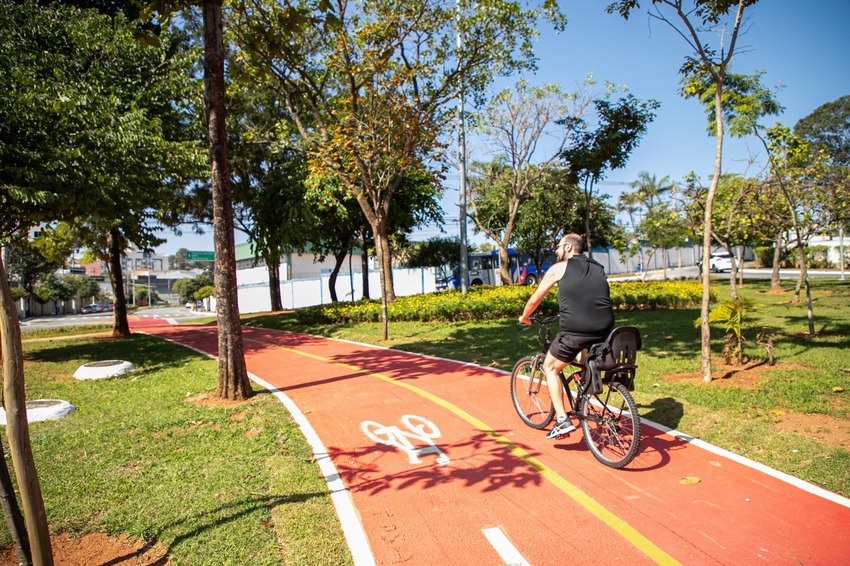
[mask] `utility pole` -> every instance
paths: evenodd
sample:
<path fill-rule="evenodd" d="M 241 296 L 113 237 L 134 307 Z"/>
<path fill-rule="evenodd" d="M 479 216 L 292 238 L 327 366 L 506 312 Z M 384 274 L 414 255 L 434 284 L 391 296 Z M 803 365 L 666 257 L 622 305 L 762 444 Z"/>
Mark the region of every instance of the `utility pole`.
<path fill-rule="evenodd" d="M 458 152 L 460 173 L 459 178 L 459 212 L 460 234 L 460 284 L 462 293 L 468 293 L 468 263 L 467 240 L 467 162 L 465 138 L 464 82 L 461 78 L 458 106 Z M 463 43 L 462 34 L 458 26 L 457 35 L 457 56 L 459 65 Z M 457 1 L 457 21 L 460 21 L 460 0 Z"/>

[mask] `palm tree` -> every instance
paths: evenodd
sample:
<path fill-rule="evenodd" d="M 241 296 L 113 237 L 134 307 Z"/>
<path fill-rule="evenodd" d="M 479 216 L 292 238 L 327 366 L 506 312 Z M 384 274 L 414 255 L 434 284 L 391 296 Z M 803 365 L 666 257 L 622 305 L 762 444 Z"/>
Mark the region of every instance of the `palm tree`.
<path fill-rule="evenodd" d="M 636 206 L 640 210 L 645 209 L 646 214 L 644 218 L 652 218 L 657 210 L 661 211 L 662 198 L 665 194 L 675 192 L 676 186 L 667 175 L 658 180 L 655 175 L 651 175 L 647 172 L 641 171 L 636 180 L 629 185 L 635 191 L 628 195 L 626 199 L 632 206 Z M 667 265 L 666 250 L 662 244 L 663 262 L 663 267 L 665 271 L 665 279 Z M 653 252 L 649 255 L 654 255 L 656 244 L 653 244 Z M 646 274 L 644 271 L 644 278 Z"/>
<path fill-rule="evenodd" d="M 652 212 L 655 205 L 661 202 L 661 197 L 667 193 L 672 192 L 675 188 L 675 184 L 670 180 L 669 176 L 665 176 L 658 181 L 655 175 L 651 175 L 644 171 L 639 173 L 638 179 L 629 185 L 634 189 L 639 201 L 647 208 L 648 212 Z"/>

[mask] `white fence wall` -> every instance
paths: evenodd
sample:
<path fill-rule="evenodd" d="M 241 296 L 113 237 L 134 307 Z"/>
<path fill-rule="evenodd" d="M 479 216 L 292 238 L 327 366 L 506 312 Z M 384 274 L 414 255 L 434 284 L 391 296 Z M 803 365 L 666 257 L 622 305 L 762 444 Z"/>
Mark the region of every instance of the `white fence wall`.
<path fill-rule="evenodd" d="M 613 275 L 651 270 L 659 270 L 674 267 L 684 267 L 696 265 L 699 260 L 701 249 L 698 245 L 681 248 L 671 249 L 664 252 L 660 249 L 654 250 L 650 248 L 643 248 L 640 254 L 630 255 L 623 254 L 612 248 L 602 250 L 596 249 L 592 252 L 593 259 L 603 265 L 608 275 Z"/>
<path fill-rule="evenodd" d="M 644 249 L 642 254 L 631 256 L 620 254 L 616 249 L 594 250 L 592 255 L 594 259 L 603 265 L 609 275 L 638 272 L 644 270 L 659 270 L 664 268 L 664 260 L 666 256 L 666 267 L 682 267 L 696 265 L 701 249 L 695 245 L 690 247 L 668 250 L 664 253 L 660 250 Z M 320 276 L 282 281 L 280 285 L 282 306 L 285 310 L 330 303 L 329 281 L 330 273 L 326 269 Z M 267 268 L 263 266 L 237 271 L 237 283 L 239 310 L 243 313 L 268 312 L 271 308 Z M 397 268 L 392 271 L 396 296 L 403 296 L 435 292 L 435 272 L 431 269 L 407 269 Z M 341 301 L 355 301 L 363 298 L 361 271 L 339 273 L 336 284 L 337 297 Z M 369 271 L 370 297 L 375 298 L 380 297 L 380 280 L 378 271 Z"/>
<path fill-rule="evenodd" d="M 290 309 L 330 303 L 331 299 L 329 288 L 330 273 L 323 273 L 318 277 L 281 281 L 280 288 L 283 309 Z M 263 267 L 237 271 L 237 286 L 240 313 L 268 312 L 271 308 L 267 269 Z M 397 296 L 403 296 L 435 292 L 435 275 L 432 269 L 393 269 L 394 290 Z M 337 297 L 341 301 L 355 301 L 363 298 L 362 275 L 360 271 L 340 273 L 336 282 Z M 381 297 L 380 276 L 377 271 L 369 272 L 369 291 L 372 298 Z M 255 270 L 262 270 L 266 280 L 262 281 Z M 246 270 L 252 273 L 246 273 L 243 280 L 243 274 Z"/>

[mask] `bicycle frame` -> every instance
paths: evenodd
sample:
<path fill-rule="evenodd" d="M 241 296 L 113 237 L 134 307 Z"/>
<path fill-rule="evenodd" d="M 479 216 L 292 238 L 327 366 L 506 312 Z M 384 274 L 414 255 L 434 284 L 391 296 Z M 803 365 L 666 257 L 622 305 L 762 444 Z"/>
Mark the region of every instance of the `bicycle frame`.
<path fill-rule="evenodd" d="M 581 361 L 571 363 L 572 372 L 568 375 L 561 370 L 558 377 L 569 408 L 567 414 L 580 422 L 585 442 L 595 458 L 609 467 L 622 468 L 632 460 L 639 449 L 640 437 L 640 419 L 635 402 L 629 392 L 633 383 L 635 372 L 635 355 L 640 346 L 640 335 L 635 327 L 618 327 L 612 331 L 606 340 L 583 351 Z M 537 336 L 542 349 L 539 353 L 521 358 L 515 365 L 510 380 L 512 401 L 519 416 L 526 425 L 540 430 L 549 425 L 555 414 L 548 383 L 544 385 L 543 363 L 551 342 L 550 326 L 558 317 L 543 319 L 531 317 L 531 321 L 540 325 Z M 577 384 L 571 389 L 572 382 Z"/>

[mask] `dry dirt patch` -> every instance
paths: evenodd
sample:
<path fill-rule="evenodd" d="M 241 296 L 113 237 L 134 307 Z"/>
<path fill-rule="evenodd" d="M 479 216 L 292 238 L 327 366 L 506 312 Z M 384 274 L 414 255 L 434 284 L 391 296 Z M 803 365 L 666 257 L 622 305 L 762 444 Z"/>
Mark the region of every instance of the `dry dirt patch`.
<path fill-rule="evenodd" d="M 805 369 L 804 365 L 779 362 L 770 367 L 765 360 L 752 360 L 742 365 L 726 364 L 723 359 L 715 359 L 712 363 L 713 370 L 711 383 L 706 385 L 713 387 L 739 387 L 750 388 L 770 378 L 770 372 L 779 369 Z M 697 385 L 703 384 L 701 371 L 689 373 L 667 374 L 661 376 L 668 381 L 686 383 Z"/>
<path fill-rule="evenodd" d="M 99 532 L 79 537 L 72 537 L 64 534 L 51 537 L 52 552 L 55 564 L 65 566 L 89 566 L 124 565 L 165 566 L 169 564 L 167 549 L 159 545 L 152 545 L 140 540 L 131 541 L 124 534 L 113 538 Z M 13 549 L 1 549 L 0 554 L 0 565 L 7 566 L 17 565 Z"/>
<path fill-rule="evenodd" d="M 783 432 L 794 433 L 823 442 L 825 444 L 850 449 L 850 420 L 826 415 L 805 414 L 777 409 L 769 412 L 777 428 Z M 770 366 L 764 361 L 756 360 L 740 366 L 727 364 L 721 359 L 714 359 L 712 366 L 716 370 L 712 372 L 712 381 L 706 387 L 736 387 L 751 388 L 770 378 L 772 370 L 793 368 L 800 369 L 807 369 L 800 364 L 780 363 Z M 661 375 L 666 381 L 703 385 L 702 376 L 700 372 Z"/>

